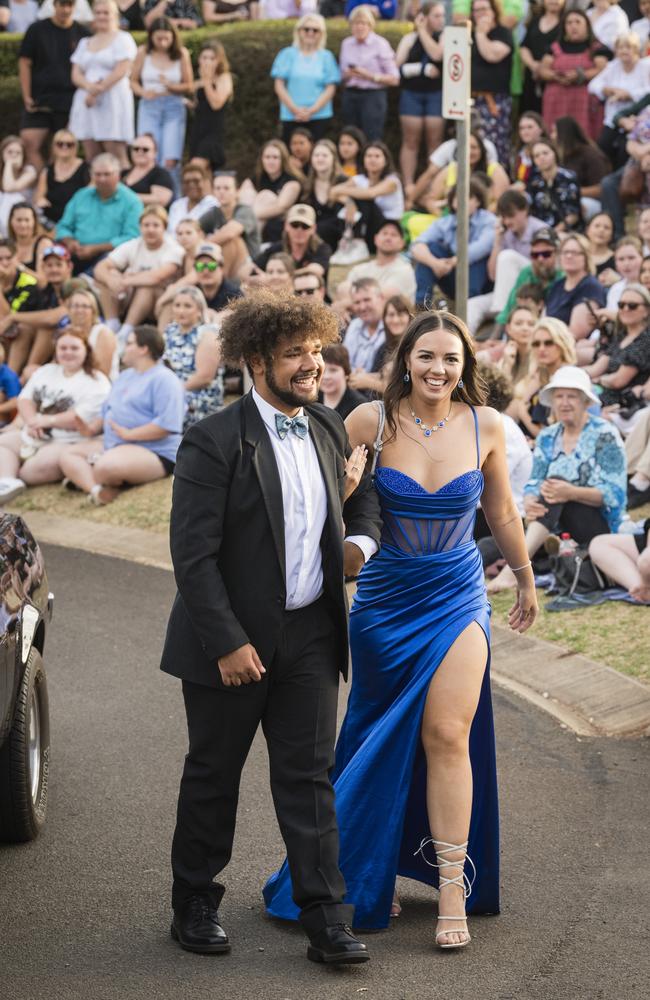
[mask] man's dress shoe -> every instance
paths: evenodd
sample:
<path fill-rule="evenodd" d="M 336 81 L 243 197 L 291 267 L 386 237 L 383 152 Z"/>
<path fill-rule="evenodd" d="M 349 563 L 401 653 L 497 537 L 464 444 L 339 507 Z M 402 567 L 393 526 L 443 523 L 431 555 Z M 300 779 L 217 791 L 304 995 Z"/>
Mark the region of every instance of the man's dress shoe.
<path fill-rule="evenodd" d="M 183 949 L 193 952 L 211 954 L 230 952 L 230 944 L 227 935 L 219 923 L 217 906 L 207 895 L 196 895 L 188 898 L 179 909 L 175 911 L 171 927 L 171 935 Z"/>
<path fill-rule="evenodd" d="M 307 956 L 311 961 L 328 964 L 355 964 L 368 961 L 370 957 L 366 946 L 354 936 L 350 927 L 342 923 L 327 926 L 317 934 L 310 938 L 310 944 L 307 951 Z"/>

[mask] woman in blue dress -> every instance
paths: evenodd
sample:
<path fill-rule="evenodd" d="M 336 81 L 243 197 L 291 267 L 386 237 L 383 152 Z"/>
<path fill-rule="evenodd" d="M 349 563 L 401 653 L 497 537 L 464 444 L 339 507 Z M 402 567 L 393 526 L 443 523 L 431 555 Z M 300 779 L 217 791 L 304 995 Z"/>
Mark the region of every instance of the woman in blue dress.
<path fill-rule="evenodd" d="M 451 313 L 420 314 L 410 325 L 397 350 L 384 402 L 361 405 L 346 420 L 352 446 L 366 445 L 372 460 L 384 521 L 380 551 L 363 567 L 350 620 L 354 680 L 337 748 L 334 781 L 340 836 L 340 859 L 348 890 L 347 899 L 356 906 L 355 927 L 385 928 L 399 907 L 393 892 L 397 874 L 439 887 L 436 943 L 443 948 L 459 948 L 470 942 L 465 913 L 498 913 L 498 813 L 494 738 L 489 679 L 489 614 L 480 556 L 473 539 L 474 518 L 479 498 L 491 531 L 517 579 L 517 596 L 509 614 L 510 628 L 523 633 L 533 623 L 537 610 L 534 582 L 520 518 L 511 495 L 502 424 L 497 412 L 482 405 L 485 397 L 467 327 Z M 291 885 L 286 863 L 263 890 L 268 912 L 294 920 L 298 912 L 291 900 Z"/>

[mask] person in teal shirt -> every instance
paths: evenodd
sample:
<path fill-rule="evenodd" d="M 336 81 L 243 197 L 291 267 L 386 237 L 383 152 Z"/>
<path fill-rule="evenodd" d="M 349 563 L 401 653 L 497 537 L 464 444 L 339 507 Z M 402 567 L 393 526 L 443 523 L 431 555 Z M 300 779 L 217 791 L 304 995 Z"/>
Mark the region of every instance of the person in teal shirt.
<path fill-rule="evenodd" d="M 315 141 L 324 136 L 333 116 L 332 100 L 341 76 L 334 54 L 326 48 L 326 22 L 319 14 L 305 14 L 296 24 L 293 44 L 281 50 L 277 55 L 271 69 L 271 76 L 274 80 L 275 92 L 279 99 L 283 141 L 288 144 L 292 131 L 299 126 L 308 128 Z"/>
<path fill-rule="evenodd" d="M 120 164 L 116 157 L 108 153 L 102 153 L 93 159 L 91 169 L 91 184 L 75 193 L 67 204 L 56 231 L 57 241 L 64 244 L 72 255 L 75 275 L 84 272 L 91 274 L 97 262 L 122 243 L 139 236 L 139 219 L 144 207 L 137 195 L 120 182 Z"/>

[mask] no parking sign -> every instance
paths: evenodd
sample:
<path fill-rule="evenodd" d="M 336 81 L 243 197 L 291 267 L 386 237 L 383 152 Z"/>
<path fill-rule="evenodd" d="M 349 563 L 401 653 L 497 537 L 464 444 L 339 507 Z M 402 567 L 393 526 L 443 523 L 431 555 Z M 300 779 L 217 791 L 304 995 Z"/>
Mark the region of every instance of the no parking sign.
<path fill-rule="evenodd" d="M 442 112 L 444 118 L 455 120 L 467 120 L 470 112 L 470 78 L 471 74 L 470 51 L 470 33 L 467 27 L 445 26 L 442 37 L 443 49 L 443 84 L 442 93 L 443 97 Z"/>

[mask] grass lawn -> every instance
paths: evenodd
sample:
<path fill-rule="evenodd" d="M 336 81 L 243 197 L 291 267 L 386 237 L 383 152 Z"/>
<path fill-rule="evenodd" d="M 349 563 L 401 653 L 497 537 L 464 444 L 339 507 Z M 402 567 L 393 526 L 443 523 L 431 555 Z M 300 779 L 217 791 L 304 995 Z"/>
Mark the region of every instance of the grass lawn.
<path fill-rule="evenodd" d="M 579 653 L 650 684 L 650 608 L 611 601 L 599 605 L 566 612 L 545 612 L 544 607 L 546 600 L 543 592 L 539 591 L 540 614 L 530 636 L 557 643 L 574 653 Z M 499 624 L 507 624 L 507 612 L 513 602 L 513 593 L 509 592 L 490 596 L 494 621 Z"/>
<path fill-rule="evenodd" d="M 602 605 L 569 612 L 547 613 L 543 610 L 545 596 L 540 592 L 541 612 L 533 634 L 546 640 L 558 643 L 573 652 L 578 652 L 650 684 L 650 609 L 617 602 L 608 602 Z M 168 532 L 172 480 L 168 478 L 155 483 L 127 490 L 113 503 L 104 507 L 94 507 L 80 492 L 71 492 L 58 485 L 33 488 L 16 498 L 10 505 L 12 510 L 49 512 L 58 516 L 144 529 L 160 533 Z M 494 621 L 505 624 L 508 609 L 512 603 L 512 592 L 493 596 Z M 634 512 L 634 520 L 641 520 L 650 515 L 650 505 Z"/>

